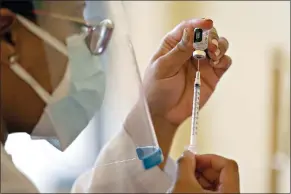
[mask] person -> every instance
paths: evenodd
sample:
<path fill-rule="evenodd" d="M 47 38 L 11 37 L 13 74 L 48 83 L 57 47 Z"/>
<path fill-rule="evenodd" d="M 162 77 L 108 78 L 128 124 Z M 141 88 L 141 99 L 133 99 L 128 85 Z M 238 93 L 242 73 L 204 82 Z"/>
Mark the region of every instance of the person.
<path fill-rule="evenodd" d="M 99 56 L 106 47 L 111 33 L 111 22 L 106 19 L 106 38 L 101 41 L 103 47 L 99 49 L 84 45 L 84 37 L 76 35 L 80 32 L 76 25 L 69 25 L 66 18 L 79 18 L 84 19 L 82 14 L 83 4 L 79 1 L 37 1 L 44 6 L 38 7 L 38 11 L 43 8 L 45 17 L 36 11 L 31 1 L 2 1 L 0 10 L 1 44 L 1 172 L 1 193 L 14 192 L 26 192 L 37 193 L 38 190 L 29 179 L 16 168 L 3 146 L 9 133 L 23 132 L 47 140 L 58 149 L 65 150 L 74 140 L 86 126 L 95 113 L 100 110 L 100 104 L 107 100 L 104 89 L 106 71 L 101 71 L 100 60 L 92 60 L 93 56 Z M 123 158 L 128 159 L 135 151 L 136 145 L 143 141 L 149 132 L 147 124 L 143 119 L 146 111 L 140 100 L 127 116 L 124 122 L 124 126 L 113 139 L 108 142 L 99 155 L 94 168 L 77 179 L 71 192 L 166 192 L 171 186 L 174 179 L 178 180 L 174 186 L 172 192 L 182 192 L 184 188 L 179 186 L 185 179 L 188 187 L 200 192 L 202 187 L 197 186 L 193 178 L 184 173 L 180 173 L 174 178 L 169 176 L 169 169 L 175 173 L 175 166 L 170 165 L 172 161 L 168 156 L 172 141 L 177 128 L 191 114 L 193 89 L 193 81 L 196 69 L 196 62 L 191 57 L 194 50 L 192 45 L 193 39 L 193 30 L 198 27 L 210 31 L 209 40 L 208 59 L 201 61 L 200 68 L 202 76 L 201 107 L 207 102 L 221 77 L 231 65 L 231 58 L 225 54 L 228 49 L 228 41 L 224 38 L 218 36 L 211 19 L 193 19 L 182 22 L 164 37 L 160 46 L 151 59 L 142 84 L 150 114 L 150 119 L 154 127 L 154 133 L 163 152 L 164 161 L 157 166 L 147 170 L 142 169 L 140 161 L 136 160 L 129 164 L 123 162 L 100 167 L 100 164 L 110 164 Z M 107 50 L 126 52 L 126 47 L 119 48 L 117 44 L 112 44 Z M 178 172 L 187 167 L 188 163 L 180 162 L 178 166 Z M 197 168 L 202 160 L 203 156 L 195 156 Z M 114 5 L 112 9 L 117 9 L 117 2 L 107 2 Z M 97 72 L 95 79 L 91 72 Z M 122 41 L 117 35 L 120 45 Z M 226 183 L 225 187 L 233 187 Z M 230 173 L 235 173 L 235 167 Z M 217 162 L 222 159 L 216 157 Z M 189 169 L 196 169 L 194 165 Z M 110 67 L 111 63 L 105 63 Z M 70 88 L 74 89 L 72 94 Z M 238 180 L 234 179 L 236 185 Z"/>

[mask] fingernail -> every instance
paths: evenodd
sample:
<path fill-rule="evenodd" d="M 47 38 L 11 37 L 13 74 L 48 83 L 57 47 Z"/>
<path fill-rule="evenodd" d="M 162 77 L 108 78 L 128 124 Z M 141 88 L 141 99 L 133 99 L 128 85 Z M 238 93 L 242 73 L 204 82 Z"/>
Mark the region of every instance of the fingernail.
<path fill-rule="evenodd" d="M 227 68 L 229 68 L 230 67 L 232 63 L 232 59 L 230 57 L 229 60 Z"/>
<path fill-rule="evenodd" d="M 213 65 L 216 66 L 219 62 L 219 60 L 215 61 L 213 61 Z"/>
<path fill-rule="evenodd" d="M 229 67 L 231 65 L 233 61 L 232 61 L 231 57 L 229 61 Z"/>
<path fill-rule="evenodd" d="M 220 49 L 218 49 L 215 51 L 215 55 L 218 56 L 220 55 Z"/>
<path fill-rule="evenodd" d="M 195 156 L 191 151 L 187 150 L 183 152 L 183 156 L 184 158 L 192 160 L 192 166 L 196 165 L 195 164 L 195 159 L 194 161 Z"/>
<path fill-rule="evenodd" d="M 218 49 L 218 41 L 216 39 L 212 39 L 211 43 L 212 41 L 212 45 L 213 43 Z"/>
<path fill-rule="evenodd" d="M 212 21 L 211 19 L 207 18 L 202 18 L 203 20 Z"/>
<path fill-rule="evenodd" d="M 183 156 L 186 157 L 192 157 L 194 155 L 191 151 L 187 150 L 186 149 L 183 153 Z"/>
<path fill-rule="evenodd" d="M 184 43 L 188 43 L 189 41 L 189 36 L 187 28 L 185 28 L 183 32 L 183 38 L 182 39 Z"/>

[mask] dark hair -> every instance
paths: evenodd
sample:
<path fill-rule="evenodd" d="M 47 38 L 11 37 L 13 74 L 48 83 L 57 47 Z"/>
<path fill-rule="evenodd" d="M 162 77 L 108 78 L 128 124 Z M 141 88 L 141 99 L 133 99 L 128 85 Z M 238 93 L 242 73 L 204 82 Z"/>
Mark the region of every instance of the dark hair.
<path fill-rule="evenodd" d="M 34 13 L 33 12 L 34 9 L 33 0 L 18 0 L 20 1 L 12 0 L 1 0 L 0 4 L 0 8 L 6 8 L 13 12 L 13 13 L 18 14 L 19 14 L 34 22 L 36 21 L 36 17 Z"/>
<path fill-rule="evenodd" d="M 34 13 L 33 12 L 34 9 L 33 0 L 18 0 L 20 1 L 12 0 L 1 0 L 0 3 L 0 8 L 4 8 L 8 9 L 13 13 L 21 15 L 30 20 L 34 22 L 36 22 L 36 17 Z M 11 34 L 10 32 L 6 32 L 3 37 L 5 41 L 10 42 L 8 43 L 14 44 L 12 40 Z"/>

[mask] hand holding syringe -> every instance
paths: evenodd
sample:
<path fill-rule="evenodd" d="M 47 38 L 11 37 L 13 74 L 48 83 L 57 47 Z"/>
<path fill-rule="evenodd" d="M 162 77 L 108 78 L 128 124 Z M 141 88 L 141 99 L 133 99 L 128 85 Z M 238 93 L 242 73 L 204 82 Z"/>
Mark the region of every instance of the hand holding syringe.
<path fill-rule="evenodd" d="M 202 59 L 206 58 L 206 55 L 205 50 L 207 49 L 208 45 L 208 32 L 203 32 L 203 30 L 199 28 L 195 28 L 194 31 L 194 41 L 193 45 L 195 50 L 193 54 L 194 59 L 198 61 L 198 65 L 195 79 L 194 84 L 194 91 L 193 100 L 192 115 L 191 132 L 191 136 L 190 145 L 188 149 L 194 153 L 198 152 L 197 151 L 197 139 L 198 121 L 199 109 L 200 97 L 200 93 L 201 83 L 200 78 L 199 61 Z"/>

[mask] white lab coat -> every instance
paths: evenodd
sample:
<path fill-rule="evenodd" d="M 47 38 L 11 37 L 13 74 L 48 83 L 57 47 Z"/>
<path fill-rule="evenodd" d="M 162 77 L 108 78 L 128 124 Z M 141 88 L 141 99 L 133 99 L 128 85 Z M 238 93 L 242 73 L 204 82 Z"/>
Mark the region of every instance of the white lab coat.
<path fill-rule="evenodd" d="M 156 167 L 146 171 L 142 167 L 140 160 L 134 160 L 127 162 L 119 163 L 101 167 L 93 167 L 90 171 L 83 174 L 77 179 L 72 189 L 72 193 L 96 193 L 100 192 L 107 193 L 105 192 L 126 193 L 166 193 L 168 189 L 169 189 L 174 178 L 174 173 L 176 169 L 175 163 L 170 158 L 163 172 L 160 168 Z M 5 151 L 1 143 L 1 193 L 39 193 L 37 188 L 34 185 L 23 173 L 19 171 L 13 163 L 11 156 Z M 135 145 L 129 135 L 123 129 L 117 136 L 106 145 L 98 157 L 95 166 L 113 161 L 119 161 L 125 159 L 130 159 L 135 151 Z"/>

